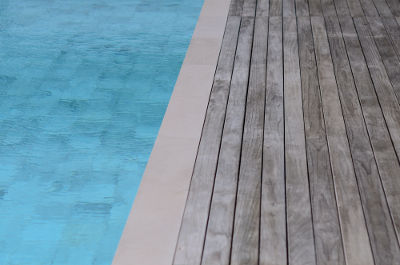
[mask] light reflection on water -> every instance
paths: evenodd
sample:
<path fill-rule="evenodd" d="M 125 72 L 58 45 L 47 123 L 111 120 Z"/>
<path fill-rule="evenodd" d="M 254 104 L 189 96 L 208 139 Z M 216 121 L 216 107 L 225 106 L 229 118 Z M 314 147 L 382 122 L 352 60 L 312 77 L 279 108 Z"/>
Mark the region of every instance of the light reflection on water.
<path fill-rule="evenodd" d="M 67 265 L 110 264 L 154 141 L 194 28 L 202 4 L 200 0 L 0 0 L 0 265 L 63 264 Z"/>

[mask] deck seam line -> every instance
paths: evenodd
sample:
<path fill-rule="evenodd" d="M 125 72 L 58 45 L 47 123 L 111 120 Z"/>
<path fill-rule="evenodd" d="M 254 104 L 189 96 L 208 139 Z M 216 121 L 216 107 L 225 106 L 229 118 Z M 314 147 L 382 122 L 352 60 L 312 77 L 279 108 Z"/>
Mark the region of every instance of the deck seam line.
<path fill-rule="evenodd" d="M 253 20 L 253 29 L 251 40 L 251 45 L 249 57 L 249 62 L 248 75 L 246 89 L 246 93 L 244 101 L 245 101 L 244 106 L 244 113 L 243 118 L 242 133 L 241 140 L 239 157 L 238 166 L 238 173 L 236 182 L 237 182 L 236 186 L 235 205 L 233 215 L 233 222 L 232 229 L 231 244 L 229 260 L 229 264 L 231 264 L 232 260 L 232 250 L 233 242 L 235 227 L 236 212 L 237 206 L 236 208 L 239 187 L 240 173 L 242 158 L 243 144 L 244 132 L 246 121 L 247 102 L 248 92 L 250 80 L 250 74 L 252 58 L 253 45 L 254 41 L 255 23 L 255 19 L 254 17 L 250 17 L 251 20 Z M 243 16 L 240 17 L 243 18 Z M 239 35 L 238 38 L 239 40 Z"/>
<path fill-rule="evenodd" d="M 219 146 L 217 158 L 215 171 L 214 176 L 213 186 L 212 189 L 213 191 L 211 195 L 208 214 L 206 227 L 205 232 L 204 239 L 201 256 L 200 260 L 200 264 L 203 264 L 203 258 L 205 245 L 207 238 L 208 225 L 209 223 L 211 209 L 214 195 L 214 191 L 218 166 L 220 158 L 220 155 L 222 143 L 223 133 L 225 125 L 226 119 L 227 110 L 228 106 L 229 98 L 231 94 L 231 89 L 232 78 L 234 67 L 231 68 L 231 77 L 229 83 L 229 88 L 225 106 L 225 112 L 222 127 L 221 136 L 221 140 Z M 237 48 L 238 44 L 238 37 L 236 40 L 235 55 L 236 55 Z M 233 62 L 233 66 L 234 66 L 236 60 L 236 56 L 234 56 Z M 240 27 L 239 25 L 238 31 L 239 31 L 240 31 Z M 240 19 L 240 25 L 241 23 L 241 17 Z M 239 32 L 238 32 L 238 36 L 239 36 Z M 211 92 L 210 95 L 211 97 Z"/>
<path fill-rule="evenodd" d="M 375 152 L 373 151 L 373 152 L 374 160 L 377 166 L 377 169 L 381 186 L 384 196 L 386 204 L 387 207 L 390 214 L 391 223 L 392 223 L 394 229 L 396 232 L 396 227 L 393 216 L 391 207 L 390 206 L 387 197 L 385 188 L 378 165 Z M 375 40 L 373 36 L 371 27 L 368 21 L 367 20 L 369 30 L 371 34 L 371 37 L 376 46 L 378 45 Z M 370 141 L 371 148 L 374 150 L 371 140 L 370 134 L 368 128 L 367 130 L 367 134 Z M 395 236 L 397 240 L 397 244 L 398 244 L 400 248 L 400 242 L 398 236 L 399 235 L 395 232 Z M 392 145 L 394 149 L 394 144 L 390 136 L 390 133 L 388 128 L 386 128 L 388 132 L 389 138 L 391 141 Z M 367 129 L 367 124 L 365 120 L 364 113 L 365 112 L 362 112 L 363 120 L 366 127 Z M 397 158 L 397 160 L 399 160 L 397 152 L 394 150 L 394 152 Z M 361 107 L 362 110 L 362 106 L 359 97 L 358 98 L 359 103 Z M 384 67 L 387 73 L 387 69 L 385 64 Z M 389 80 L 393 87 L 392 81 L 389 78 Z M 348 56 L 347 51 L 346 49 L 346 54 L 348 58 Z M 358 92 L 356 88 L 356 92 L 358 96 Z M 353 72 L 351 68 L 351 70 L 352 76 Z M 385 124 L 386 126 L 386 121 L 384 118 Z M 390 38 L 389 34 L 387 38 Z M 380 105 L 379 101 L 378 99 L 379 107 Z M 386 28 L 384 27 L 384 28 L 386 32 Z M 382 65 L 383 63 L 383 58 L 382 60 Z M 354 80 L 354 76 L 353 75 L 353 80 Z M 379 56 L 380 54 L 378 50 Z M 383 112 L 382 115 L 384 117 Z"/>
<path fill-rule="evenodd" d="M 302 111 L 303 118 L 303 122 L 304 140 L 306 148 L 305 156 L 306 158 L 307 177 L 309 193 L 310 210 L 311 216 L 311 221 L 313 238 L 314 248 L 315 263 L 318 264 L 317 253 L 317 251 L 315 243 L 316 242 L 315 237 L 314 216 L 313 206 L 311 194 L 311 190 L 310 173 L 308 160 L 309 154 L 307 151 L 307 140 L 305 124 L 305 116 L 303 96 L 303 87 L 301 84 L 301 90 L 300 88 L 301 94 L 301 104 L 303 112 Z M 298 36 L 297 42 L 299 58 L 298 62 L 299 66 L 300 74 L 300 80 L 302 80 L 302 73 L 304 76 L 304 72 L 303 72 L 301 67 L 300 48 L 300 41 Z M 296 31 L 297 35 L 299 35 L 299 27 L 298 18 L 296 15 Z M 310 23 L 310 29 L 311 25 L 310 16 L 308 16 L 308 20 Z M 311 29 L 311 32 L 311 33 L 313 37 L 313 33 Z M 318 86 L 319 84 L 319 79 L 318 81 Z M 315 57 L 315 53 L 314 51 L 314 55 Z"/>
<path fill-rule="evenodd" d="M 266 100 L 267 76 L 268 74 L 267 69 L 268 55 L 269 43 L 270 45 L 269 39 L 269 35 L 270 25 L 269 16 L 265 16 L 268 24 L 266 41 L 267 41 L 266 49 L 265 64 L 264 89 L 264 106 L 262 114 L 263 114 L 262 119 L 262 124 L 261 157 L 261 161 L 260 182 L 260 190 L 259 219 L 259 225 L 258 230 L 259 228 L 258 239 L 258 264 L 260 264 L 261 241 L 261 237 L 262 209 L 262 189 L 263 184 L 264 156 L 264 148 L 265 122 Z"/>
<path fill-rule="evenodd" d="M 400 163 L 399 155 L 396 150 L 388 124 L 381 105 L 381 101 L 379 97 L 375 87 L 376 85 L 371 75 L 370 67 L 369 66 L 367 62 L 364 50 L 362 47 L 360 37 L 354 22 L 354 19 L 352 18 L 353 25 L 355 30 L 357 34 L 356 34 L 361 52 L 362 52 L 367 71 L 371 80 L 372 85 L 374 89 L 374 93 L 378 103 L 380 109 L 382 113 L 383 120 L 386 126 L 385 126 L 388 133 L 389 137 L 391 143 L 398 161 Z M 378 168 L 378 173 L 380 177 L 383 193 L 384 191 L 385 197 L 385 201 L 388 203 L 385 190 L 382 181 L 380 174 L 381 176 L 381 174 Z M 391 216 L 391 219 L 395 230 L 396 232 L 396 227 L 393 221 L 390 207 L 388 206 L 389 212 Z M 395 233 L 396 238 L 398 239 L 397 242 L 400 247 L 400 242 L 398 238 L 397 233 Z M 373 42 L 376 46 L 375 40 L 374 40 L 373 36 L 369 36 L 372 38 Z M 373 34 L 370 31 L 369 25 L 368 23 L 368 27 L 369 33 Z M 375 152 L 373 152 L 375 161 L 376 161 Z M 369 133 L 367 129 L 367 131 L 369 137 Z M 371 251 L 372 249 L 372 243 L 371 245 Z M 373 255 L 374 259 L 376 258 Z M 357 94 L 358 96 L 358 92 L 357 90 Z M 380 58 L 380 53 L 379 56 Z"/>
<path fill-rule="evenodd" d="M 352 164 L 354 175 L 357 185 L 358 192 L 363 215 L 363 217 L 369 241 L 369 244 L 371 251 L 374 264 L 377 264 L 375 254 L 376 256 L 376 254 L 373 249 L 370 231 L 371 228 L 369 228 L 365 211 L 366 206 L 362 199 L 362 197 L 360 185 L 357 173 L 354 165 L 354 161 L 355 161 L 349 138 L 347 126 L 345 120 L 344 114 L 343 113 L 342 100 L 340 96 L 339 91 L 337 91 L 340 104 L 340 107 L 342 111 L 342 116 L 345 127 L 345 131 L 347 140 L 347 143 L 349 147 Z M 339 89 L 337 81 L 337 79 L 335 71 L 334 72 L 335 80 L 337 88 L 338 89 Z M 332 64 L 333 65 L 334 64 L 331 53 L 330 53 Z M 354 20 L 355 19 L 351 18 L 353 25 L 355 25 Z M 327 37 L 329 43 L 329 39 L 327 35 Z"/>

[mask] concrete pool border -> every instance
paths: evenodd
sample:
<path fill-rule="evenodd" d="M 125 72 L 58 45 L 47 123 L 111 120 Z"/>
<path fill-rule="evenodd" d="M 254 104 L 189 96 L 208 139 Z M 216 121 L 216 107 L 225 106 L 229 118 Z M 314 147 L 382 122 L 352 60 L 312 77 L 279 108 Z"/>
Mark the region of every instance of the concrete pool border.
<path fill-rule="evenodd" d="M 112 265 L 172 265 L 173 258 L 189 187 L 207 107 L 223 36 L 230 3 L 231 0 L 205 0 L 190 43 L 161 126 L 133 205 L 122 235 Z"/>

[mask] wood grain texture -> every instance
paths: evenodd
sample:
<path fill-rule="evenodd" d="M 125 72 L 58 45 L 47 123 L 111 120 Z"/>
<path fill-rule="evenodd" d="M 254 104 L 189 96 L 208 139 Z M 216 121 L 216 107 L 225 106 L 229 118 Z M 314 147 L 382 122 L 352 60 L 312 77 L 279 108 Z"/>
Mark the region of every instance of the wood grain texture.
<path fill-rule="evenodd" d="M 379 171 L 385 191 L 385 193 L 398 237 L 399 239 L 400 218 L 399 214 L 400 204 L 400 167 L 390 137 L 374 88 L 361 48 L 358 38 L 351 20 L 340 19 L 344 35 L 344 39 L 348 56 L 364 117 L 377 163 Z"/>
<path fill-rule="evenodd" d="M 283 17 L 295 17 L 296 15 L 296 13 L 295 0 L 282 0 L 282 13 Z"/>
<path fill-rule="evenodd" d="M 338 265 L 345 264 L 341 235 L 330 163 L 322 106 L 318 80 L 313 41 L 309 17 L 298 18 L 299 51 L 303 100 L 304 124 L 306 136 L 307 158 L 309 174 L 315 243 L 317 264 L 325 264 Z"/>
<path fill-rule="evenodd" d="M 370 26 L 371 32 L 374 39 L 380 55 L 384 64 L 387 74 L 390 80 L 395 93 L 398 100 L 400 103 L 400 62 L 394 49 L 391 41 L 380 18 L 378 17 L 368 17 L 367 19 Z"/>
<path fill-rule="evenodd" d="M 350 10 L 348 5 L 347 0 L 334 0 L 334 3 L 336 8 L 336 12 L 342 16 L 349 16 L 351 15 Z"/>
<path fill-rule="evenodd" d="M 360 0 L 361 5 L 363 9 L 365 16 L 370 16 L 374 17 L 375 16 L 379 16 L 379 14 L 373 2 L 373 0 Z"/>
<path fill-rule="evenodd" d="M 270 9 L 269 16 L 282 16 L 282 0 L 270 0 Z"/>
<path fill-rule="evenodd" d="M 321 0 L 321 4 L 323 12 L 323 15 L 326 17 L 332 16 L 336 16 L 336 11 L 335 6 L 333 0 Z"/>
<path fill-rule="evenodd" d="M 257 0 L 244 0 L 243 7 L 242 16 L 245 17 L 254 17 L 256 13 Z"/>
<path fill-rule="evenodd" d="M 205 244 L 202 264 L 229 264 L 235 206 L 241 147 L 246 99 L 250 60 L 254 19 L 250 18 L 243 18 L 241 22 L 233 72 L 223 131 L 215 183 Z"/>
<path fill-rule="evenodd" d="M 232 246 L 231 265 L 238 265 L 245 264 L 254 265 L 258 265 L 259 255 L 259 241 L 261 189 L 262 161 L 262 156 L 264 121 L 265 86 L 266 76 L 266 68 L 267 42 L 265 38 L 268 34 L 268 18 L 264 17 L 259 17 L 255 19 L 255 25 L 253 45 L 246 108 L 244 131 L 242 143 L 242 151 L 237 195 L 234 230 Z"/>
<path fill-rule="evenodd" d="M 400 16 L 400 2 L 397 0 L 386 0 L 387 3 L 391 11 L 394 16 Z"/>
<path fill-rule="evenodd" d="M 208 107 L 201 140 L 190 187 L 175 255 L 174 264 L 181 265 L 200 264 L 208 216 L 210 202 L 213 190 L 213 186 L 218 157 L 223 125 L 225 117 L 226 104 L 228 97 L 234 58 L 240 21 L 239 17 L 231 17 L 228 19 L 220 56 Z"/>
<path fill-rule="evenodd" d="M 310 200 L 306 155 L 302 105 L 301 86 L 298 51 L 297 32 L 296 19 L 287 17 L 283 19 L 284 88 L 285 134 L 285 157 L 286 179 L 287 219 L 288 252 L 289 264 L 316 264 Z"/>
<path fill-rule="evenodd" d="M 260 16 L 267 17 L 269 14 L 269 0 L 259 0 L 257 1 L 256 16 Z"/>
<path fill-rule="evenodd" d="M 311 19 L 318 72 L 323 109 L 328 143 L 337 202 L 345 255 L 347 264 L 368 264 L 373 265 L 374 263 L 365 222 L 359 193 L 355 175 L 342 112 L 328 43 L 323 18 L 317 17 L 312 17 Z"/>
<path fill-rule="evenodd" d="M 387 4 L 386 0 L 373 0 L 373 1 L 378 12 L 380 16 L 385 17 L 391 17 L 392 15 L 391 11 L 388 5 Z"/>
<path fill-rule="evenodd" d="M 391 18 L 382 18 L 384 24 L 392 43 L 395 50 L 397 54 L 398 58 L 400 58 L 400 27 L 395 18 L 393 17 Z"/>
<path fill-rule="evenodd" d="M 389 210 L 386 201 L 374 155 L 365 123 L 347 56 L 344 52 L 346 48 L 342 38 L 339 23 L 336 18 L 326 18 L 327 29 L 338 90 L 348 138 L 354 166 L 359 188 L 368 231 L 376 265 L 393 264 L 399 264 L 400 260 L 400 250 L 397 242 L 396 235 Z"/>
<path fill-rule="evenodd" d="M 347 0 L 348 5 L 351 16 L 354 17 L 364 16 L 364 12 L 362 8 L 361 4 L 359 0 Z"/>
<path fill-rule="evenodd" d="M 229 9 L 228 16 L 241 16 L 242 14 L 243 8 L 243 4 L 245 0 L 231 0 L 231 1 Z"/>
<path fill-rule="evenodd" d="M 368 24 L 365 18 L 356 18 L 354 21 L 359 38 L 365 57 L 375 89 L 391 136 L 397 155 L 400 156 L 400 108 L 393 89 L 379 53 L 369 30 Z"/>
<path fill-rule="evenodd" d="M 309 16 L 309 10 L 308 1 L 306 0 L 295 0 L 296 17 L 297 16 L 299 17 L 304 16 Z"/>
<path fill-rule="evenodd" d="M 264 138 L 263 151 L 263 166 L 261 207 L 260 242 L 260 265 L 287 265 L 286 232 L 286 206 L 285 191 L 284 135 L 283 92 L 283 62 L 282 39 L 282 17 L 270 17 L 269 24 L 268 46 L 267 67 L 267 78 L 265 104 Z"/>
<path fill-rule="evenodd" d="M 400 265 L 400 18 L 393 17 L 400 9 L 399 0 L 231 0 L 227 25 L 212 90 L 175 254 L 174 265 Z"/>
<path fill-rule="evenodd" d="M 322 16 L 323 12 L 322 14 L 321 1 L 319 0 L 310 0 L 308 1 L 309 7 L 309 11 L 311 16 Z"/>

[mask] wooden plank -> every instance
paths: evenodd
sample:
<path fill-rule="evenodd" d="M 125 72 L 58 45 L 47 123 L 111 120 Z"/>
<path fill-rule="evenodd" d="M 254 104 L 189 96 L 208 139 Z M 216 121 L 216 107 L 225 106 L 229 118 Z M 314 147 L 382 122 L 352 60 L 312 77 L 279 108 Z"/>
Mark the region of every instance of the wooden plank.
<path fill-rule="evenodd" d="M 372 0 L 360 0 L 361 5 L 364 11 L 365 16 L 379 16 L 378 12 Z"/>
<path fill-rule="evenodd" d="M 282 10 L 283 8 L 282 15 L 285 17 L 295 17 L 296 15 L 295 0 L 282 0 Z"/>
<path fill-rule="evenodd" d="M 303 115 L 302 108 L 301 84 L 299 64 L 297 34 L 296 18 L 285 17 L 283 21 L 284 75 L 284 90 L 285 132 L 285 157 L 286 179 L 287 217 L 288 260 L 289 264 L 316 264 L 315 256 L 311 210 L 307 166 L 305 144 Z"/>
<path fill-rule="evenodd" d="M 317 264 L 323 264 L 340 265 L 345 264 L 340 227 L 337 210 L 331 169 L 322 109 L 313 42 L 310 21 L 309 17 L 298 18 L 299 53 L 300 61 L 304 118 L 304 124 L 306 136 L 307 158 L 309 175 L 315 243 Z"/>
<path fill-rule="evenodd" d="M 344 38 L 348 56 L 353 74 L 358 95 L 364 116 L 373 149 L 384 188 L 394 224 L 399 239 L 400 223 L 400 204 L 400 167 L 390 137 L 374 88 L 361 48 L 360 44 L 351 19 L 341 19 L 340 23 L 344 34 Z"/>
<path fill-rule="evenodd" d="M 269 14 L 269 0 L 259 0 L 257 1 L 256 16 L 268 16 Z"/>
<path fill-rule="evenodd" d="M 183 218 L 175 255 L 174 264 L 179 265 L 183 265 L 200 264 L 201 256 L 203 249 L 204 237 L 206 229 L 209 208 L 213 187 L 215 172 L 216 169 L 223 125 L 225 117 L 225 107 L 229 93 L 229 89 L 238 34 L 240 21 L 240 17 L 229 17 L 227 23 L 220 56 L 217 68 L 206 117 L 201 140 L 193 174 L 187 202 Z"/>
<path fill-rule="evenodd" d="M 308 1 L 306 0 L 295 0 L 295 2 L 296 16 L 300 17 L 301 16 L 309 16 L 309 12 Z"/>
<path fill-rule="evenodd" d="M 392 18 L 384 18 L 382 19 L 386 29 L 390 37 L 394 48 L 397 54 L 398 58 L 400 58 L 400 27 L 395 18 L 391 17 Z"/>
<path fill-rule="evenodd" d="M 400 264 L 400 251 L 392 221 L 391 216 L 389 211 L 377 166 L 362 112 L 350 67 L 347 57 L 345 44 L 341 36 L 340 26 L 337 18 L 326 18 L 327 29 L 338 90 L 342 109 L 355 171 L 359 188 L 369 235 L 376 265 L 393 264 Z"/>
<path fill-rule="evenodd" d="M 336 12 L 342 16 L 351 16 L 349 7 L 347 3 L 347 0 L 334 0 L 334 3 L 336 8 Z M 335 15 L 336 17 L 336 14 Z"/>
<path fill-rule="evenodd" d="M 243 7 L 242 16 L 249 17 L 254 17 L 256 13 L 256 10 L 257 0 L 244 0 Z"/>
<path fill-rule="evenodd" d="M 309 11 L 311 16 L 322 16 L 323 12 L 322 14 L 321 1 L 319 0 L 310 0 L 308 1 L 309 5 Z"/>
<path fill-rule="evenodd" d="M 228 14 L 228 16 L 240 16 L 242 15 L 243 7 L 244 0 L 231 0 L 230 6 Z"/>
<path fill-rule="evenodd" d="M 361 4 L 359 0 L 347 0 L 348 5 L 351 16 L 354 17 L 364 16 L 364 12 L 362 8 Z"/>
<path fill-rule="evenodd" d="M 241 23 L 233 73 L 224 126 L 217 170 L 206 238 L 204 247 L 203 264 L 212 264 L 217 261 L 217 264 L 229 264 L 235 206 L 241 147 L 248 78 L 252 40 L 254 18 L 243 18 Z M 188 264 L 183 262 L 182 265 Z"/>
<path fill-rule="evenodd" d="M 270 11 L 269 16 L 282 16 L 282 1 L 284 0 L 270 0 Z"/>
<path fill-rule="evenodd" d="M 264 17 L 259 17 L 255 19 L 255 26 L 248 92 L 247 98 L 244 130 L 242 144 L 242 151 L 238 187 L 232 248 L 231 265 L 238 265 L 245 264 L 252 265 L 258 265 L 259 256 L 260 216 L 261 190 L 262 156 L 264 121 L 265 88 L 266 72 L 266 64 L 268 25 L 268 18 Z"/>
<path fill-rule="evenodd" d="M 374 85 L 381 106 L 397 155 L 400 156 L 400 106 L 396 98 L 395 94 L 376 46 L 369 30 L 367 21 L 363 18 L 356 18 L 354 20 L 356 28 L 365 57 Z"/>
<path fill-rule="evenodd" d="M 390 9 L 391 10 L 393 15 L 396 16 L 400 16 L 400 2 L 397 0 L 386 0 L 387 4 L 389 5 Z"/>
<path fill-rule="evenodd" d="M 323 11 L 323 15 L 326 17 L 332 16 L 336 16 L 336 11 L 333 0 L 321 0 L 322 9 Z"/>
<path fill-rule="evenodd" d="M 323 19 L 319 17 L 312 17 L 311 22 L 312 26 L 320 87 L 328 144 L 330 155 L 340 221 L 345 255 L 347 264 L 373 265 L 374 263 L 362 209 L 360 197 L 354 172 L 353 164 L 347 137 L 337 89 L 331 57 Z"/>
<path fill-rule="evenodd" d="M 263 157 L 262 193 L 261 204 L 260 245 L 260 265 L 287 265 L 286 230 L 286 210 L 284 164 L 284 131 L 283 100 L 283 64 L 282 41 L 282 17 L 270 17 L 269 24 L 267 67 L 267 75 L 264 132 Z"/>
<path fill-rule="evenodd" d="M 389 17 L 393 16 L 389 7 L 385 0 L 373 0 L 374 3 L 376 8 L 377 9 L 380 16 L 385 17 Z"/>
<path fill-rule="evenodd" d="M 390 39 L 387 35 L 384 25 L 379 17 L 369 17 L 367 19 L 369 23 L 372 35 L 374 39 L 379 52 L 386 69 L 386 71 L 390 80 L 395 93 L 398 100 L 400 103 L 400 62 L 390 40 Z"/>

